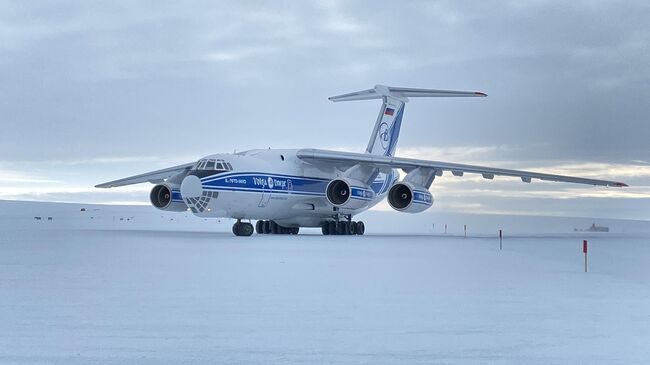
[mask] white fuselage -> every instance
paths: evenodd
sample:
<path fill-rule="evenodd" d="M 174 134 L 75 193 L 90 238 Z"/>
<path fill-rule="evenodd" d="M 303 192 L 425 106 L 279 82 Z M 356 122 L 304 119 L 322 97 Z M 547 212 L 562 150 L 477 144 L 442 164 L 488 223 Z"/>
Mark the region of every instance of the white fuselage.
<path fill-rule="evenodd" d="M 380 173 L 368 187 L 373 193 L 371 198 L 359 198 L 353 209 L 344 207 L 335 207 L 326 199 L 326 186 L 332 179 L 342 176 L 343 171 L 334 167 L 316 167 L 297 158 L 295 149 L 289 150 L 254 150 L 233 154 L 216 154 L 204 158 L 228 162 L 232 167 L 230 171 L 199 173 L 190 170 L 189 175 L 196 174 L 192 179 L 196 180 L 196 189 L 200 178 L 201 197 L 191 198 L 181 192 L 190 190 L 184 186 L 173 192 L 174 201 L 184 201 L 195 215 L 202 217 L 228 217 L 238 219 L 261 219 L 272 220 L 285 226 L 318 227 L 324 221 L 330 219 L 338 214 L 355 215 L 377 204 L 385 197 L 386 193 L 399 176 L 397 170 L 391 170 L 387 173 Z M 196 192 L 192 195 L 198 196 Z"/>

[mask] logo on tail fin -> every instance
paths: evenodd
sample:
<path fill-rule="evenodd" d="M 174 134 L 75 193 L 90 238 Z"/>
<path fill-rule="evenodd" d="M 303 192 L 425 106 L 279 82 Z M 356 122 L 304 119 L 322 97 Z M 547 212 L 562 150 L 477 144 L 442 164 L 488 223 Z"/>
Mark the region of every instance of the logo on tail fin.
<path fill-rule="evenodd" d="M 380 124 L 379 131 L 380 141 L 384 151 L 387 149 L 389 141 L 389 129 L 387 123 L 383 122 Z"/>

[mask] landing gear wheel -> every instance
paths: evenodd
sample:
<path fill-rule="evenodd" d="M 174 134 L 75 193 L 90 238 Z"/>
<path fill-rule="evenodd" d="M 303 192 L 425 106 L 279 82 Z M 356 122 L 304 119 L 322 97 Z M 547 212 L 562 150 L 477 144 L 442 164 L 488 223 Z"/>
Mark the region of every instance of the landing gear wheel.
<path fill-rule="evenodd" d="M 329 234 L 332 235 L 336 235 L 338 234 L 337 227 L 337 223 L 333 221 L 331 221 L 328 223 L 329 227 Z"/>
<path fill-rule="evenodd" d="M 261 220 L 256 222 L 255 231 L 259 234 L 285 234 L 283 235 L 291 234 L 295 235 L 299 233 L 299 227 L 285 227 L 280 225 L 273 221 Z M 233 227 L 233 232 L 235 232 L 235 227 Z"/>
<path fill-rule="evenodd" d="M 238 236 L 250 236 L 254 233 L 254 228 L 252 224 L 248 223 L 240 223 L 238 226 L 237 230 Z"/>
<path fill-rule="evenodd" d="M 356 233 L 356 222 L 348 222 L 348 226 L 349 226 L 348 230 L 350 235 L 355 235 Z"/>
<path fill-rule="evenodd" d="M 322 222 L 321 226 L 322 234 L 325 235 L 329 235 L 330 233 L 330 227 L 329 222 Z"/>
<path fill-rule="evenodd" d="M 354 223 L 355 225 L 355 233 L 358 235 L 363 235 L 365 232 L 365 224 L 361 221 Z"/>
<path fill-rule="evenodd" d="M 237 236 L 251 236 L 255 230 L 252 224 L 250 223 L 243 223 L 239 221 L 234 224 L 232 229 L 233 233 Z"/>
<path fill-rule="evenodd" d="M 337 225 L 337 234 L 340 235 L 345 235 L 346 233 L 345 226 L 345 222 L 338 222 Z"/>

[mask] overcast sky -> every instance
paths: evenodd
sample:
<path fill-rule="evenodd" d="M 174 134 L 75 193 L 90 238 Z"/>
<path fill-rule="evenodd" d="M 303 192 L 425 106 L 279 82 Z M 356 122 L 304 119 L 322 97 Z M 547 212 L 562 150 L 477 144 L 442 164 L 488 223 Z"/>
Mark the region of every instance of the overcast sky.
<path fill-rule="evenodd" d="M 407 104 L 397 155 L 403 156 L 573 174 L 622 180 L 634 186 L 623 190 L 545 183 L 523 184 L 512 179 L 438 178 L 431 189 L 437 200 L 433 209 L 477 212 L 564 215 L 650 219 L 650 1 L 539 1 L 440 1 L 200 2 L 156 1 L 0 2 L 0 198 L 84 202 L 147 202 L 149 185 L 107 191 L 91 188 L 96 183 L 190 161 L 207 154 L 254 148 L 332 148 L 359 151 L 365 147 L 379 106 L 376 101 L 331 104 L 327 96 L 383 85 L 486 91 L 488 99 L 419 99 Z"/>

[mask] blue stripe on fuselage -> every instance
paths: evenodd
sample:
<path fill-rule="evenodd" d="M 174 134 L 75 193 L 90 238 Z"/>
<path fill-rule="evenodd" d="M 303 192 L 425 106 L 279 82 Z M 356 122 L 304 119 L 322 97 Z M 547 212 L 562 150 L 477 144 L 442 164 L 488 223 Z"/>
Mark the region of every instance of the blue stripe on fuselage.
<path fill-rule="evenodd" d="M 202 179 L 203 189 L 210 190 L 261 192 L 291 194 L 302 195 L 325 196 L 325 191 L 330 179 L 279 174 L 274 174 L 258 172 L 229 172 L 209 176 Z M 374 199 L 376 195 L 385 193 L 387 190 L 397 178 L 397 174 L 392 171 L 383 177 L 379 177 L 371 184 L 370 189 L 365 189 L 365 197 L 360 195 L 352 197 L 359 198 Z M 373 197 L 368 198 L 369 194 Z M 353 193 L 357 190 L 353 189 Z"/>
<path fill-rule="evenodd" d="M 384 194 L 395 182 L 399 176 L 393 169 L 389 173 L 382 177 L 380 175 L 371 185 L 372 190 L 378 195 Z"/>
<path fill-rule="evenodd" d="M 326 179 L 306 178 L 297 176 L 249 172 L 244 173 L 233 173 L 212 177 L 203 181 L 203 187 L 207 189 L 216 190 L 222 189 L 227 190 L 258 191 L 276 193 L 299 193 L 324 195 L 327 184 L 330 181 Z"/>

